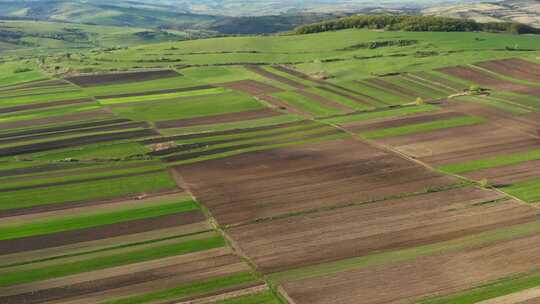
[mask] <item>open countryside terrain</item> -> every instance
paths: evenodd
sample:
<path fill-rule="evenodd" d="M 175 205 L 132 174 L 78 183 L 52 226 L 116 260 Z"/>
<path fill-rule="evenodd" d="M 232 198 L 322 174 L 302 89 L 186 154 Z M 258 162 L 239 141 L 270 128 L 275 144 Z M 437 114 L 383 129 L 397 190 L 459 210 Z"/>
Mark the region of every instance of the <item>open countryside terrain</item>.
<path fill-rule="evenodd" d="M 418 32 L 350 29 L 302 35 L 227 37 L 45 54 L 37 57 L 10 54 L 2 56 L 0 88 L 0 303 L 98 303 L 102 304 L 163 303 L 273 304 L 300 303 L 535 303 L 540 301 L 540 126 L 540 40 L 537 35 L 475 32 Z"/>

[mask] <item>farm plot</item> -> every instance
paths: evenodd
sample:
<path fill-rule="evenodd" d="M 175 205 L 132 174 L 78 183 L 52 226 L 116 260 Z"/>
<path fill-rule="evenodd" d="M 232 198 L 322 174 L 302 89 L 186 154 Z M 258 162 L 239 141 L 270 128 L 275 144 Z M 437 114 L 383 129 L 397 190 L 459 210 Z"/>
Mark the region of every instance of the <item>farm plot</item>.
<path fill-rule="evenodd" d="M 223 239 L 210 229 L 204 221 L 204 216 L 191 201 L 179 202 L 171 197 L 163 197 L 164 202 L 160 200 L 119 203 L 90 210 L 71 210 L 55 214 L 52 220 L 38 216 L 33 228 L 19 225 L 24 231 L 43 232 L 59 226 L 64 222 L 90 223 L 98 226 L 84 230 L 71 228 L 68 232 L 47 234 L 41 237 L 47 245 L 40 248 L 25 248 L 24 252 L 15 254 L 3 251 L 2 256 L 12 263 L 2 265 L 0 285 L 2 303 L 41 303 L 47 301 L 67 303 L 142 303 L 190 299 L 262 285 L 250 268 L 227 248 Z M 93 211 L 81 221 L 78 211 Z M 170 215 L 160 215 L 154 212 L 159 209 L 161 214 L 169 211 Z M 117 224 L 109 224 L 112 220 L 121 222 Z M 23 219 L 14 218 L 14 224 Z M 85 235 L 85 240 L 76 237 Z M 138 215 L 141 219 L 133 220 Z M 1 228 L 9 230 L 10 226 Z"/>
<path fill-rule="evenodd" d="M 228 132 L 223 132 L 192 134 L 181 136 L 175 136 L 160 140 L 160 139 L 149 141 L 154 143 L 154 151 L 148 154 L 152 156 L 161 156 L 165 162 L 186 163 L 196 162 L 250 152 L 271 149 L 276 147 L 294 145 L 299 143 L 343 137 L 348 136 L 339 130 L 322 124 L 306 121 L 295 122 L 280 125 L 255 128 L 243 130 L 232 130 Z M 165 148 L 161 148 L 160 143 L 165 143 Z"/>
<path fill-rule="evenodd" d="M 326 211 L 257 223 L 232 228 L 227 231 L 239 246 L 255 263 L 263 273 L 288 272 L 293 269 L 389 251 L 397 250 L 445 241 L 502 227 L 524 223 L 538 217 L 538 211 L 511 200 L 504 200 L 502 195 L 495 192 L 466 187 L 393 199 L 383 200 Z"/>
<path fill-rule="evenodd" d="M 420 166 L 378 149 L 352 139 L 342 139 L 331 141 L 300 145 L 208 161 L 176 167 L 176 171 L 182 176 L 186 184 L 219 222 L 224 225 L 236 224 L 283 216 L 288 214 L 347 204 L 353 202 L 366 202 L 396 195 L 426 191 L 431 188 L 446 187 L 459 182 L 457 180 L 431 172 Z M 259 164 L 254 168 L 253 163 Z"/>
<path fill-rule="evenodd" d="M 472 82 L 480 85 L 485 86 L 499 90 L 508 91 L 528 95 L 536 96 L 540 95 L 540 87 L 529 86 L 500 78 L 486 72 L 469 67 L 449 67 L 438 70 L 452 76 Z"/>
<path fill-rule="evenodd" d="M 475 65 L 496 73 L 518 79 L 531 81 L 536 82 L 540 81 L 540 64 L 538 64 L 521 59 L 516 58 L 514 59 L 510 59 L 491 61 L 483 62 L 475 64 Z"/>
<path fill-rule="evenodd" d="M 89 87 L 94 86 L 115 84 L 124 83 L 145 81 L 163 78 L 170 78 L 175 77 L 180 75 L 176 72 L 171 70 L 157 70 L 155 71 L 148 71 L 134 72 L 120 73 L 106 74 L 88 75 L 74 76 L 66 78 L 66 80 L 82 87 Z"/>
<path fill-rule="evenodd" d="M 363 303 L 396 303 L 421 301 L 427 297 L 464 291 L 470 288 L 529 271 L 538 268 L 540 261 L 537 257 L 539 248 L 530 245 L 538 241 L 539 236 L 535 234 L 519 238 L 506 240 L 480 246 L 474 246 L 453 252 L 420 257 L 401 262 L 378 265 L 326 275 L 285 283 L 283 288 L 296 303 L 353 303 L 359 301 Z M 463 303 L 459 301 L 450 301 L 446 303 Z M 414 269 L 414 275 L 411 275 L 411 269 Z M 499 267 L 504 264 L 508 267 Z"/>

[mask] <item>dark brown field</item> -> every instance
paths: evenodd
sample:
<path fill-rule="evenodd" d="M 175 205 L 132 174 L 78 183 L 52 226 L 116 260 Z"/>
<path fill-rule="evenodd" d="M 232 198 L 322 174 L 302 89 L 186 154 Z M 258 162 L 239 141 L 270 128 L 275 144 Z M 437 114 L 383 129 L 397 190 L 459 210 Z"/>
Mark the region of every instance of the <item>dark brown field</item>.
<path fill-rule="evenodd" d="M 107 74 L 74 76 L 66 78 L 66 80 L 71 82 L 82 87 L 89 87 L 93 86 L 114 84 L 131 82 L 135 82 L 153 80 L 161 78 L 180 76 L 181 75 L 172 70 L 159 70 L 155 71 L 128 72 Z"/>

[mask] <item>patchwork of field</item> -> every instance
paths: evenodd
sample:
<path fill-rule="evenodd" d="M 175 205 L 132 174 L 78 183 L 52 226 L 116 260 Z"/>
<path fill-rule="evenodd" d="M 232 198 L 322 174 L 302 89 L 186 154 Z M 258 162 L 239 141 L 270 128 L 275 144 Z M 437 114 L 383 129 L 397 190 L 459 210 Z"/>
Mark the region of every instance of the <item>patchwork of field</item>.
<path fill-rule="evenodd" d="M 114 51 L 86 60 L 110 64 L 110 72 L 66 75 L 62 78 L 33 75 L 24 81 L 13 78 L 0 87 L 0 303 L 244 303 L 477 303 L 533 301 L 538 297 L 540 203 L 540 65 L 529 59 L 485 60 L 472 55 L 456 68 L 450 52 L 440 63 L 415 49 L 420 40 L 382 50 L 379 56 L 355 41 L 341 39 L 344 32 L 301 37 L 312 49 L 300 48 L 290 36 L 268 38 L 269 49 L 276 41 L 289 41 L 287 53 L 259 49 L 240 55 L 237 44 L 223 45 L 223 53 L 204 51 L 205 41 L 186 42 L 181 50 L 170 44 L 160 45 L 179 65 L 163 64 L 143 46 L 144 61 L 130 49 Z M 427 62 L 420 68 L 376 69 L 371 60 L 380 57 L 389 63 L 412 51 Z M 476 34 L 478 47 L 497 48 L 490 34 Z M 333 37 L 332 51 L 310 40 L 322 36 Z M 361 66 L 342 67 L 351 60 L 367 64 L 357 77 L 350 71 Z M 498 59 L 522 54 L 520 50 L 492 51 Z M 369 40 L 391 39 L 386 32 L 368 32 Z M 230 40 L 255 48 L 250 38 L 241 37 Z M 317 63 L 335 77 L 314 71 Z M 140 64 L 137 70 L 122 71 L 134 61 Z M 519 41 L 532 48 L 536 42 L 525 37 Z M 402 33 L 413 39 L 417 33 Z"/>

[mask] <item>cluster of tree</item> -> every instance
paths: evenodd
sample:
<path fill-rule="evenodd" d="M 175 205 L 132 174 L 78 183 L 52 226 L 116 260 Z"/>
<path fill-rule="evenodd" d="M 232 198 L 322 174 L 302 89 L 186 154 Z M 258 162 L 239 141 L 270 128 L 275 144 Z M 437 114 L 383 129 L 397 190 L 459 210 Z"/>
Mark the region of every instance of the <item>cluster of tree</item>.
<path fill-rule="evenodd" d="M 395 31 L 399 30 L 403 31 L 446 32 L 477 32 L 481 31 L 490 32 L 502 32 L 516 34 L 527 34 L 529 33 L 540 34 L 540 30 L 524 24 L 516 23 L 499 23 L 495 22 L 485 23 L 479 23 L 472 20 L 430 16 L 392 15 L 357 15 L 333 20 L 325 21 L 313 24 L 301 26 L 296 28 L 296 34 L 306 34 L 337 30 L 355 28 L 379 29 L 386 30 Z"/>

